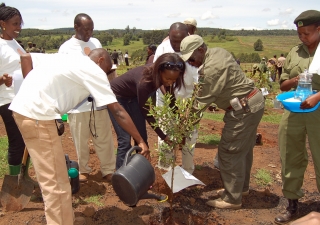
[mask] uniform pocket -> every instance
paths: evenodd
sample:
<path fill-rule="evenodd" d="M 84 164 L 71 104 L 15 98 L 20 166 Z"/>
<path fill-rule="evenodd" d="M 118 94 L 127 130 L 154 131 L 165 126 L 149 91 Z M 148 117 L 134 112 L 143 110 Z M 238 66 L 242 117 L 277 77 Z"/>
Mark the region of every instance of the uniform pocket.
<path fill-rule="evenodd" d="M 253 113 L 254 113 L 258 111 L 264 107 L 265 105 L 265 100 L 260 90 L 259 92 L 254 95 L 253 97 L 248 100 L 248 104 L 250 108 L 252 114 Z"/>

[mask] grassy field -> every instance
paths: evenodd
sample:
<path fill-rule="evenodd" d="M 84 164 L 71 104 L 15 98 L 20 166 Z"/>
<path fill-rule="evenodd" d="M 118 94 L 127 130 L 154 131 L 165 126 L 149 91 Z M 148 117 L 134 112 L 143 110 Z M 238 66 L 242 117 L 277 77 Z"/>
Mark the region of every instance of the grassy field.
<path fill-rule="evenodd" d="M 292 47 L 300 43 L 298 36 L 259 36 L 261 37 L 253 36 L 235 36 L 235 41 L 217 42 L 219 43 L 214 42 L 210 42 L 210 36 L 206 36 L 204 39 L 206 44 L 210 47 L 220 47 L 224 48 L 230 52 L 232 52 L 236 55 L 242 53 L 259 53 L 260 57 L 267 56 L 270 58 L 275 54 L 279 57 L 281 53 L 289 52 Z M 264 51 L 254 51 L 253 46 L 258 39 L 261 39 L 264 47 Z"/>
<path fill-rule="evenodd" d="M 204 37 L 205 42 L 210 48 L 215 47 L 220 47 L 224 48 L 230 52 L 232 52 L 236 55 L 242 53 L 259 53 L 260 57 L 267 56 L 270 58 L 275 54 L 279 57 L 281 53 L 289 52 L 292 47 L 296 45 L 300 42 L 297 36 L 244 36 L 235 36 L 235 41 L 217 42 L 210 42 L 210 36 Z M 143 44 L 142 38 L 138 41 L 131 41 L 130 45 L 124 46 L 122 38 L 115 38 L 110 46 L 102 46 L 105 48 L 116 49 L 120 49 L 123 53 L 128 50 L 129 56 L 135 51 L 139 49 L 146 49 L 147 45 Z M 253 50 L 253 45 L 259 38 L 263 41 L 264 50 L 258 52 Z M 54 53 L 58 51 L 58 49 L 54 49 L 46 51 L 49 53 Z"/>

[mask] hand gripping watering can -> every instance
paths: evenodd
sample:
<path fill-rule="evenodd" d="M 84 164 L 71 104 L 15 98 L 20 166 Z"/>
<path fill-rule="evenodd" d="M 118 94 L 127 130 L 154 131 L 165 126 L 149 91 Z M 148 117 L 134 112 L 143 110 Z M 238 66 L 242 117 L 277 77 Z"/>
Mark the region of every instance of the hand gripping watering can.
<path fill-rule="evenodd" d="M 127 152 L 124 161 L 123 165 L 113 174 L 112 179 L 112 185 L 114 190 L 119 197 L 126 205 L 131 206 L 135 206 L 140 199 L 156 199 L 161 202 L 167 200 L 167 196 L 163 196 L 150 193 L 147 192 L 155 181 L 155 174 L 154 169 L 150 163 L 143 155 L 139 154 L 131 154 L 135 150 L 139 151 L 143 150 L 138 146 L 134 146 Z"/>

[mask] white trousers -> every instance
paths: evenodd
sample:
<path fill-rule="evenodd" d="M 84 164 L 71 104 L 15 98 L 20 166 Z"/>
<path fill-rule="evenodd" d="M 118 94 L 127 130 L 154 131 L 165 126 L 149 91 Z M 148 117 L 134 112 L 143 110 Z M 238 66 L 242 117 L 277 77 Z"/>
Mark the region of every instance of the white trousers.
<path fill-rule="evenodd" d="M 93 117 L 90 124 L 92 132 L 97 134 L 98 137 L 92 137 L 92 139 L 96 153 L 100 161 L 100 169 L 103 176 L 114 172 L 116 159 L 115 156 L 113 138 L 111 128 L 111 121 L 107 109 L 95 111 L 95 130 L 94 127 L 94 121 Z M 90 112 L 84 112 L 80 113 L 73 113 L 68 115 L 70 127 L 71 132 L 77 153 L 78 156 L 79 170 L 80 173 L 90 173 L 92 169 L 88 166 L 89 156 L 88 141 L 91 136 L 89 125 L 90 117 Z"/>

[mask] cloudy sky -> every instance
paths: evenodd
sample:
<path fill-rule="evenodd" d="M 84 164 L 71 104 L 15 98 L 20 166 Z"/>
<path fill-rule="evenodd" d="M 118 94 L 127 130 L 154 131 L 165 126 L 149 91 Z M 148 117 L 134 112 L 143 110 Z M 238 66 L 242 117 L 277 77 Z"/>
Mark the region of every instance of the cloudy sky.
<path fill-rule="evenodd" d="M 240 1 L 224 0 L 217 1 L 213 0 L 53 0 L 1 0 L 9 6 L 13 6 L 20 10 L 24 21 L 24 28 L 31 28 L 48 29 L 68 27 L 73 27 L 73 21 L 75 16 L 79 13 L 86 13 L 92 17 L 95 26 L 95 30 L 118 29 L 124 29 L 129 25 L 130 28 L 134 27 L 145 30 L 168 29 L 173 22 L 183 22 L 184 18 L 192 17 L 196 19 L 198 23 L 198 27 L 206 27 L 230 29 L 295 29 L 293 22 L 296 17 L 302 12 L 306 10 L 313 9 L 320 10 L 320 5 L 319 0 L 267 0 L 263 1 L 253 0 L 244 0 Z"/>

